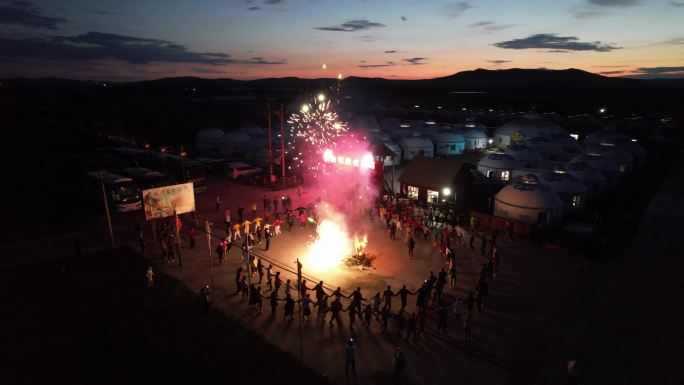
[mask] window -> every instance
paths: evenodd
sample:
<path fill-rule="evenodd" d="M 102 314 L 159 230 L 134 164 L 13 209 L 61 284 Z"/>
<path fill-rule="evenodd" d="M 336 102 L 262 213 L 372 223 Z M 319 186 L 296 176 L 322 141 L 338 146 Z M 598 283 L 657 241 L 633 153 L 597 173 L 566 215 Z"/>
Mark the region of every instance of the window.
<path fill-rule="evenodd" d="M 431 190 L 427 190 L 427 202 L 430 203 L 438 203 L 439 196 L 439 192 Z"/>
<path fill-rule="evenodd" d="M 419 190 L 418 187 L 412 186 L 408 186 L 407 193 L 408 197 L 411 199 L 418 199 Z"/>
<path fill-rule="evenodd" d="M 450 145 L 450 151 L 455 151 L 456 149 L 456 145 Z"/>
<path fill-rule="evenodd" d="M 580 195 L 574 195 L 572 198 L 572 206 L 575 207 L 580 207 L 582 204 L 582 200 Z"/>
<path fill-rule="evenodd" d="M 619 169 L 620 173 L 625 173 L 627 168 L 625 164 L 619 164 Z"/>
<path fill-rule="evenodd" d="M 510 172 L 509 170 L 505 170 L 501 172 L 501 179 L 502 181 L 506 181 L 510 180 Z"/>
<path fill-rule="evenodd" d="M 418 153 L 419 156 L 424 156 L 424 150 L 419 150 Z"/>
<path fill-rule="evenodd" d="M 493 174 L 494 174 L 494 170 L 487 170 L 486 176 L 488 177 L 486 178 L 492 178 Z"/>
<path fill-rule="evenodd" d="M 502 143 L 502 139 L 504 139 L 500 136 L 498 139 L 498 143 Z"/>

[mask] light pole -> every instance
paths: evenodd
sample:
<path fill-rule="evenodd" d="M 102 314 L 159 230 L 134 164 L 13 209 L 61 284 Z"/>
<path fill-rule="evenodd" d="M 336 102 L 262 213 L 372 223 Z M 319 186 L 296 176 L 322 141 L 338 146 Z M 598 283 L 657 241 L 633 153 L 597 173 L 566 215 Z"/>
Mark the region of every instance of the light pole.
<path fill-rule="evenodd" d="M 113 233 L 109 209 L 108 204 L 108 199 L 105 187 L 104 180 L 104 172 L 100 170 L 100 175 L 101 185 L 103 196 L 104 205 L 108 228 L 112 251 L 115 251 L 115 243 Z"/>
<path fill-rule="evenodd" d="M 211 278 L 211 285 L 213 289 L 214 287 L 214 275 L 213 268 L 212 251 L 211 230 L 212 223 L 208 220 L 205 220 L 205 228 L 207 236 L 208 247 L 209 257 L 210 266 Z"/>
<path fill-rule="evenodd" d="M 183 149 L 182 145 L 181 147 L 180 156 L 181 164 L 182 180 L 182 182 L 187 182 L 187 176 L 185 172 L 184 163 L 184 158 L 187 154 Z"/>

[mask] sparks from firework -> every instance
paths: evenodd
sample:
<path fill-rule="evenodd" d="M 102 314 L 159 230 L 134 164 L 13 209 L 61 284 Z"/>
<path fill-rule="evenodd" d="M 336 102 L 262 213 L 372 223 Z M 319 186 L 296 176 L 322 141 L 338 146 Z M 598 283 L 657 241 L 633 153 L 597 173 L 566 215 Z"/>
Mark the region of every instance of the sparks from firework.
<path fill-rule="evenodd" d="M 332 144 L 334 140 L 348 130 L 347 126 L 344 122 L 340 121 L 336 112 L 330 108 L 330 101 L 322 94 L 313 99 L 313 103 L 307 103 L 302 106 L 300 113 L 293 113 L 288 121 L 291 127 L 291 133 L 293 137 L 300 138 L 315 147 L 319 147 Z"/>

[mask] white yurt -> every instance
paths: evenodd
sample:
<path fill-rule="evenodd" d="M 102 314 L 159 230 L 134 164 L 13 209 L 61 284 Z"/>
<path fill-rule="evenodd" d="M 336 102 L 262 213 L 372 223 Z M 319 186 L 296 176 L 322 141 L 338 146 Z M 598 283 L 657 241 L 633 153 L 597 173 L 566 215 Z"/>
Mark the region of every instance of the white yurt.
<path fill-rule="evenodd" d="M 561 219 L 564 204 L 560 197 L 549 187 L 539 182 L 539 178 L 534 175 L 528 175 L 521 178 L 518 182 L 506 186 L 495 196 L 494 211 L 495 216 L 531 223 L 542 225 L 549 225 L 558 224 Z"/>
<path fill-rule="evenodd" d="M 473 125 L 473 127 L 468 127 L 468 123 L 462 131 L 461 134 L 464 138 L 465 142 L 465 149 L 470 150 L 483 149 L 487 147 L 487 136 L 484 130 L 477 128 Z"/>
<path fill-rule="evenodd" d="M 495 130 L 494 135 L 494 145 L 500 148 L 504 148 L 516 142 L 520 142 L 533 137 L 549 135 L 555 133 L 564 133 L 565 131 L 558 125 L 539 114 L 531 111 L 530 113 L 524 114 L 522 118 L 516 119 L 505 123 Z"/>
<path fill-rule="evenodd" d="M 427 135 L 433 142 L 435 146 L 435 154 L 438 155 L 445 156 L 462 154 L 465 148 L 465 140 L 462 135 L 448 132 L 435 132 Z"/>
<path fill-rule="evenodd" d="M 613 129 L 603 129 L 605 130 L 596 131 L 590 134 L 584 139 L 583 144 L 585 145 L 590 144 L 594 144 L 598 145 L 602 143 L 611 143 L 613 144 L 624 143 L 628 141 L 628 137 L 624 134 Z"/>
<path fill-rule="evenodd" d="M 248 125 L 243 126 L 237 131 L 246 134 L 251 138 L 265 138 L 268 136 L 266 131 L 261 127 L 257 125 L 252 124 L 248 124 Z"/>
<path fill-rule="evenodd" d="M 399 143 L 403 153 L 403 160 L 409 160 L 416 156 L 434 157 L 434 147 L 433 143 L 429 138 L 420 136 L 411 136 L 401 139 Z"/>
<path fill-rule="evenodd" d="M 594 144 L 587 144 L 584 149 L 588 152 L 597 152 L 612 160 L 616 163 L 620 174 L 625 174 L 631 172 L 634 166 L 635 161 L 633 156 L 628 151 L 621 149 L 614 144 L 610 143 L 602 143 L 598 145 Z"/>
<path fill-rule="evenodd" d="M 581 153 L 581 147 L 577 140 L 568 134 L 564 132 L 560 133 L 553 133 L 548 136 L 552 141 L 560 146 L 564 152 L 571 154 L 577 154 Z"/>
<path fill-rule="evenodd" d="M 246 144 L 250 141 L 250 137 L 245 132 L 231 132 L 218 139 L 217 144 L 218 151 L 221 156 L 231 160 L 240 159 L 244 159 Z"/>
<path fill-rule="evenodd" d="M 524 143 L 527 147 L 536 151 L 541 155 L 544 160 L 553 161 L 561 161 L 565 162 L 570 159 L 573 155 L 565 153 L 560 145 L 547 136 L 539 136 L 528 139 Z"/>
<path fill-rule="evenodd" d="M 588 189 L 581 180 L 571 174 L 563 172 L 547 172 L 541 178 L 541 182 L 550 187 L 565 203 L 565 212 L 581 212 L 584 208 L 586 204 L 586 200 Z"/>
<path fill-rule="evenodd" d="M 573 158 L 570 162 L 571 163 L 578 161 L 584 161 L 600 171 L 606 178 L 606 183 L 610 185 L 617 181 L 618 171 L 618 167 L 616 163 L 611 159 L 607 157 L 602 154 L 594 152 L 589 152 L 577 156 Z"/>
<path fill-rule="evenodd" d="M 355 124 L 352 128 L 362 132 L 365 134 L 369 134 L 375 132 L 380 132 L 380 126 L 376 118 L 372 116 L 364 115 L 365 116 L 360 116 L 355 120 Z"/>
<path fill-rule="evenodd" d="M 224 131 L 218 128 L 211 127 L 202 129 L 196 133 L 195 138 L 195 151 L 201 152 L 214 151 L 218 149 L 217 144 L 218 139 L 224 136 Z"/>
<path fill-rule="evenodd" d="M 606 179 L 604 175 L 596 168 L 587 162 L 578 160 L 568 163 L 565 167 L 566 173 L 574 176 L 580 180 L 584 184 L 587 189 L 587 196 L 598 196 L 602 193 Z"/>
<path fill-rule="evenodd" d="M 395 142 L 390 139 L 384 140 L 381 142 L 390 149 L 394 154 L 394 160 L 390 157 L 386 157 L 384 161 L 384 166 L 400 165 L 402 158 L 402 150 L 400 146 Z"/>
<path fill-rule="evenodd" d="M 534 168 L 538 164 L 543 161 L 542 156 L 536 151 L 523 144 L 512 144 L 512 145 L 503 150 L 503 152 L 511 156 L 520 164 L 527 168 Z"/>
<path fill-rule="evenodd" d="M 493 153 L 484 157 L 478 162 L 477 167 L 478 172 L 488 178 L 506 183 L 512 182 L 512 174 L 513 170 L 520 166 L 513 157 L 507 154 L 499 153 Z"/>

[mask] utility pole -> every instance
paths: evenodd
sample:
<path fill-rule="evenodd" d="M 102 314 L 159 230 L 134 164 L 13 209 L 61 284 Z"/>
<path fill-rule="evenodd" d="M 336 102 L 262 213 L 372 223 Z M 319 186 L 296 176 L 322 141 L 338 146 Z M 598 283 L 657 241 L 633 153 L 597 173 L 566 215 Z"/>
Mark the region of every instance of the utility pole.
<path fill-rule="evenodd" d="M 284 121 L 284 109 L 283 104 L 281 104 L 280 108 L 280 112 L 281 138 L 281 157 L 282 179 L 283 184 L 285 180 L 285 148 Z"/>
<path fill-rule="evenodd" d="M 301 298 L 302 289 L 301 291 L 302 279 L 302 265 L 298 259 L 296 260 L 297 268 L 297 280 L 298 284 L 297 284 L 299 304 L 298 309 L 299 317 L 299 333 L 300 355 L 300 362 L 303 362 L 303 340 L 302 317 L 302 308 L 301 304 L 302 296 Z"/>
<path fill-rule="evenodd" d="M 272 147 L 273 136 L 272 135 L 272 122 L 270 104 L 267 104 L 268 131 L 268 151 L 269 173 L 269 181 L 273 184 L 274 177 L 273 170 Z"/>
<path fill-rule="evenodd" d="M 205 220 L 205 228 L 207 236 L 208 247 L 209 257 L 210 266 L 211 278 L 211 285 L 213 291 L 214 285 L 214 277 L 213 266 L 212 251 L 211 230 L 212 223 L 208 220 Z"/>
<path fill-rule="evenodd" d="M 176 244 L 179 261 L 179 267 L 183 267 L 182 260 L 180 238 L 179 231 L 180 233 L 180 220 L 177 214 L 175 208 L 173 213 L 174 215 L 175 230 L 176 238 Z"/>
<path fill-rule="evenodd" d="M 115 251 L 115 244 L 112 226 L 111 221 L 110 213 L 108 205 L 108 199 L 106 190 L 104 182 L 104 173 L 101 169 L 100 174 L 101 186 L 102 190 L 104 206 L 107 222 L 112 251 Z"/>

